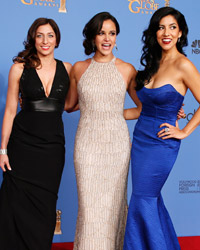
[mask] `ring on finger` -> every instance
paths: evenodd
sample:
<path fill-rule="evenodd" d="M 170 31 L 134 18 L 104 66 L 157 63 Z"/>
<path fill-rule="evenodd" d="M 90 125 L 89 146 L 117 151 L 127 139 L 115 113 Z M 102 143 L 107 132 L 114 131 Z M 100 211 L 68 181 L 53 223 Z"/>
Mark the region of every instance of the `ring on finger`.
<path fill-rule="evenodd" d="M 165 132 L 169 132 L 170 130 L 168 127 L 164 129 Z"/>

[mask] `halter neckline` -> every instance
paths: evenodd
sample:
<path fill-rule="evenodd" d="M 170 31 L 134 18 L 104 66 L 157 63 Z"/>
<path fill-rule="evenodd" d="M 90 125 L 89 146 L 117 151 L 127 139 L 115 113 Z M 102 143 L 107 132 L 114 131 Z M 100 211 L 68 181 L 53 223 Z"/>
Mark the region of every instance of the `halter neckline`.
<path fill-rule="evenodd" d="M 94 59 L 94 57 L 92 57 L 92 61 L 96 63 L 103 64 L 107 64 L 115 61 L 116 59 L 115 55 L 112 59 L 113 60 L 111 60 L 107 62 L 99 62 Z"/>

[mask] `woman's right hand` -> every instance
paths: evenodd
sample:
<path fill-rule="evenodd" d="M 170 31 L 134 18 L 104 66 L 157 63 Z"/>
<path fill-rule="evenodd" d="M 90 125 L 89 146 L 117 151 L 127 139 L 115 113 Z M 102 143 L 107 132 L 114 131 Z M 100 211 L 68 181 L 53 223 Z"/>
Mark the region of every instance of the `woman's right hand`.
<path fill-rule="evenodd" d="M 9 162 L 8 156 L 5 154 L 6 155 L 2 154 L 4 155 L 0 155 L 0 166 L 5 173 L 7 167 L 8 170 L 12 170 L 11 169 Z"/>
<path fill-rule="evenodd" d="M 186 116 L 185 112 L 183 108 L 184 104 L 182 104 L 182 106 L 178 112 L 177 116 L 177 120 L 184 119 L 186 118 Z"/>

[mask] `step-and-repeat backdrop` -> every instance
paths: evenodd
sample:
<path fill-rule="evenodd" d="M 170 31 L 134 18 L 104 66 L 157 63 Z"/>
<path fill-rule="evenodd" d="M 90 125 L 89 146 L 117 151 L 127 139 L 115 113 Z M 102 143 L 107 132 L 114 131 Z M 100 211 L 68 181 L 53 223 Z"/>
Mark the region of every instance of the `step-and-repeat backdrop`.
<path fill-rule="evenodd" d="M 0 44 L 0 123 L 2 126 L 2 122 L 6 99 L 8 73 L 12 63 L 12 59 L 17 53 L 23 49 L 23 42 L 26 37 L 28 29 L 34 20 L 39 17 L 44 17 L 53 18 L 59 26 L 61 31 L 61 43 L 55 53 L 55 57 L 61 60 L 69 62 L 73 64 L 77 61 L 86 59 L 82 45 L 83 38 L 82 31 L 84 26 L 92 16 L 101 11 L 108 11 L 117 18 L 120 24 L 121 30 L 117 40 L 118 51 L 114 52 L 116 56 L 126 61 L 131 63 L 138 69 L 140 65 L 139 61 L 142 47 L 141 38 L 143 30 L 147 27 L 149 21 L 154 11 L 161 7 L 169 5 L 178 9 L 185 15 L 189 28 L 189 43 L 185 51 L 189 59 L 194 63 L 198 70 L 200 70 L 200 45 L 199 22 L 199 14 L 200 4 L 199 0 L 188 1 L 184 0 L 79 0 L 15 0 L 11 1 L 1 1 L 0 6 L 0 23 L 1 27 Z M 200 165 L 199 161 L 200 153 L 200 126 L 190 136 L 182 141 L 181 148 L 177 161 L 164 187 L 163 192 L 164 199 L 175 226 L 178 236 L 191 236 L 200 235 L 200 222 L 199 218 L 200 196 Z M 54 235 L 54 242 L 66 242 L 73 241 L 74 237 L 78 205 L 76 184 L 73 160 L 74 139 L 79 118 L 79 111 L 71 114 L 63 113 L 63 119 L 65 128 L 66 144 L 66 161 L 59 193 L 59 197 L 57 207 L 61 212 L 61 228 L 62 234 Z M 191 93 L 188 92 L 184 101 L 185 105 L 184 107 L 187 117 L 179 123 L 182 128 L 192 117 L 199 105 L 194 99 Z M 128 125 L 131 137 L 135 125 L 135 121 L 128 121 Z M 127 95 L 125 106 L 127 108 L 134 105 Z M 131 179 L 129 174 L 128 195 L 129 200 L 131 191 Z M 2 180 L 2 175 L 0 172 L 0 183 Z"/>

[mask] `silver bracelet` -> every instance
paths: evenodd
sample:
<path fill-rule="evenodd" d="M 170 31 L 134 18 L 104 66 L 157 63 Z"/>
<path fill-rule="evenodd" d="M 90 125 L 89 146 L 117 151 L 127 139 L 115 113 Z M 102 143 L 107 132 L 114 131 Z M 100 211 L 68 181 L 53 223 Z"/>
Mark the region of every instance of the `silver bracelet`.
<path fill-rule="evenodd" d="M 7 149 L 0 149 L 0 155 L 7 155 Z"/>

